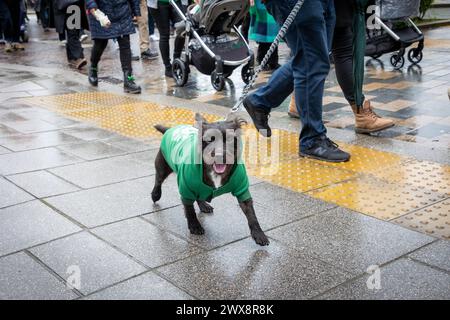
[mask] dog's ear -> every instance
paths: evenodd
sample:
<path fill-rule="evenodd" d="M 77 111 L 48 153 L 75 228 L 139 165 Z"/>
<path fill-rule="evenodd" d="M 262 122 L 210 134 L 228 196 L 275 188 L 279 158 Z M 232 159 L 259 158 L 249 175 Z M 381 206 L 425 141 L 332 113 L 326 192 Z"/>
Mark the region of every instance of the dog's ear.
<path fill-rule="evenodd" d="M 194 127 L 200 130 L 201 129 L 206 125 L 208 124 L 208 122 L 200 113 L 196 113 L 195 116 L 195 122 Z"/>
<path fill-rule="evenodd" d="M 228 122 L 232 122 L 235 128 L 236 129 L 240 129 L 243 125 L 247 124 L 247 121 L 243 118 L 240 116 L 235 115 L 234 113 L 231 113 L 227 116 L 226 121 Z"/>

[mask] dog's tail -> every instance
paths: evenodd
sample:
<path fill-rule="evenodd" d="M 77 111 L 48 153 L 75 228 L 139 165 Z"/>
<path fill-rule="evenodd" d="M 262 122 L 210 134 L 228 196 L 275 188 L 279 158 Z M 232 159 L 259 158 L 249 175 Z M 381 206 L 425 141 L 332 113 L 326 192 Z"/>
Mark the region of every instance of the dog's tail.
<path fill-rule="evenodd" d="M 159 132 L 163 134 L 168 130 L 171 128 L 167 127 L 166 127 L 162 125 L 155 125 L 154 128 L 159 131 Z"/>

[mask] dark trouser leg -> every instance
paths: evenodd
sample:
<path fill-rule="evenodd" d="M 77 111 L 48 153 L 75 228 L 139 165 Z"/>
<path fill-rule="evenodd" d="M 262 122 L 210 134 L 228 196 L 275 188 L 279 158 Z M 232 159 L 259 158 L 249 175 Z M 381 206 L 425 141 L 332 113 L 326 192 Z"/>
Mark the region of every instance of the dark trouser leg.
<path fill-rule="evenodd" d="M 175 40 L 174 41 L 174 53 L 173 58 L 175 59 L 180 57 L 185 43 L 185 38 L 181 36 L 176 36 Z M 178 15 L 173 7 L 171 7 L 170 14 L 170 19 L 174 24 L 179 22 L 182 20 L 181 19 Z"/>
<path fill-rule="evenodd" d="M 245 18 L 242 24 L 241 28 L 241 32 L 245 40 L 248 42 L 249 33 L 250 23 L 250 14 L 248 14 Z"/>
<path fill-rule="evenodd" d="M 353 76 L 353 32 L 351 27 L 336 28 L 335 30 L 333 42 L 332 52 L 335 62 L 335 69 L 338 82 L 346 98 L 351 105 L 355 103 L 354 97 Z"/>
<path fill-rule="evenodd" d="M 11 36 L 11 17 L 9 13 L 9 9 L 4 1 L 0 1 L 0 29 L 3 33 L 5 37 L 5 41 L 9 39 L 7 38 Z"/>
<path fill-rule="evenodd" d="M 91 64 L 93 67 L 97 67 L 103 53 L 106 48 L 108 41 L 107 39 L 94 39 L 94 45 L 91 54 Z"/>
<path fill-rule="evenodd" d="M 6 4 L 9 10 L 10 16 L 10 20 L 11 24 L 9 29 L 7 29 L 5 35 L 5 39 L 10 42 L 14 42 L 16 43 L 20 41 L 20 14 L 21 16 L 20 7 L 20 2 L 18 1 L 14 1 Z"/>
<path fill-rule="evenodd" d="M 152 35 L 154 34 L 155 30 L 155 22 L 152 15 L 150 14 L 151 10 L 150 6 L 148 9 L 149 11 L 148 18 L 149 34 Z"/>
<path fill-rule="evenodd" d="M 132 65 L 131 58 L 132 54 L 131 53 L 130 36 L 129 35 L 125 36 L 124 36 L 117 39 L 119 46 L 120 53 L 120 57 L 122 69 L 125 72 L 129 71 L 128 72 L 132 73 Z"/>
<path fill-rule="evenodd" d="M 160 39 L 159 44 L 161 55 L 163 62 L 166 67 L 170 66 L 171 62 L 170 57 L 170 48 L 169 44 L 170 36 L 170 14 L 171 10 L 169 5 L 158 3 L 158 9 L 151 9 L 151 13 L 154 19 L 160 34 Z"/>
<path fill-rule="evenodd" d="M 301 106 L 299 111 L 303 126 L 300 135 L 300 147 L 308 150 L 317 138 L 326 135 L 326 130 L 322 118 L 322 103 L 325 80 L 330 69 L 329 52 L 331 42 L 329 38 L 332 33 L 330 28 L 334 27 L 335 16 L 333 0 L 310 0 L 305 2 L 303 8 L 286 35 L 286 40 L 292 52 L 292 60 L 276 71 L 267 84 L 261 88 L 248 99 L 254 106 L 269 109 L 279 106 L 290 94 L 294 86 L 297 107 Z M 279 24 L 283 23 L 292 9 L 287 0 L 273 1 L 266 3 L 266 7 L 275 18 Z"/>
<path fill-rule="evenodd" d="M 262 43 L 262 42 L 258 44 L 257 59 L 258 63 L 262 62 L 269 49 L 270 49 L 271 43 Z M 268 61 L 267 65 L 270 67 L 274 67 L 278 65 L 278 47 L 273 53 Z"/>
<path fill-rule="evenodd" d="M 67 37 L 67 41 L 66 50 L 68 60 L 75 60 L 79 59 L 84 58 L 84 55 L 82 46 L 80 40 L 80 30 L 75 29 L 71 30 L 67 29 L 66 33 Z"/>

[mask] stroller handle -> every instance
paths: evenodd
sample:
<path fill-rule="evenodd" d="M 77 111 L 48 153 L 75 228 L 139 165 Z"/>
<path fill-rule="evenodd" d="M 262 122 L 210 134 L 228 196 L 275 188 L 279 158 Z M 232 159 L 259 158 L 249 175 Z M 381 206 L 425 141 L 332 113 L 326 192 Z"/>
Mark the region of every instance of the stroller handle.
<path fill-rule="evenodd" d="M 182 20 L 187 21 L 187 18 L 182 11 L 178 6 L 174 0 L 169 0 L 170 5 L 172 5 L 175 9 Z"/>

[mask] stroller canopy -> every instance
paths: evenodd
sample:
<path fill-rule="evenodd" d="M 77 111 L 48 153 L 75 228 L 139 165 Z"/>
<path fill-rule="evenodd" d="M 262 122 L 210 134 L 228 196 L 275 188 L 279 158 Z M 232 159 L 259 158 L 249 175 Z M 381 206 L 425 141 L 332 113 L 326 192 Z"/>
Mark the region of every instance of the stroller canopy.
<path fill-rule="evenodd" d="M 202 28 L 204 28 L 206 33 L 226 33 L 230 32 L 234 25 L 239 24 L 245 17 L 249 11 L 250 5 L 248 0 L 202 0 L 200 5 L 201 7 L 199 23 Z"/>

